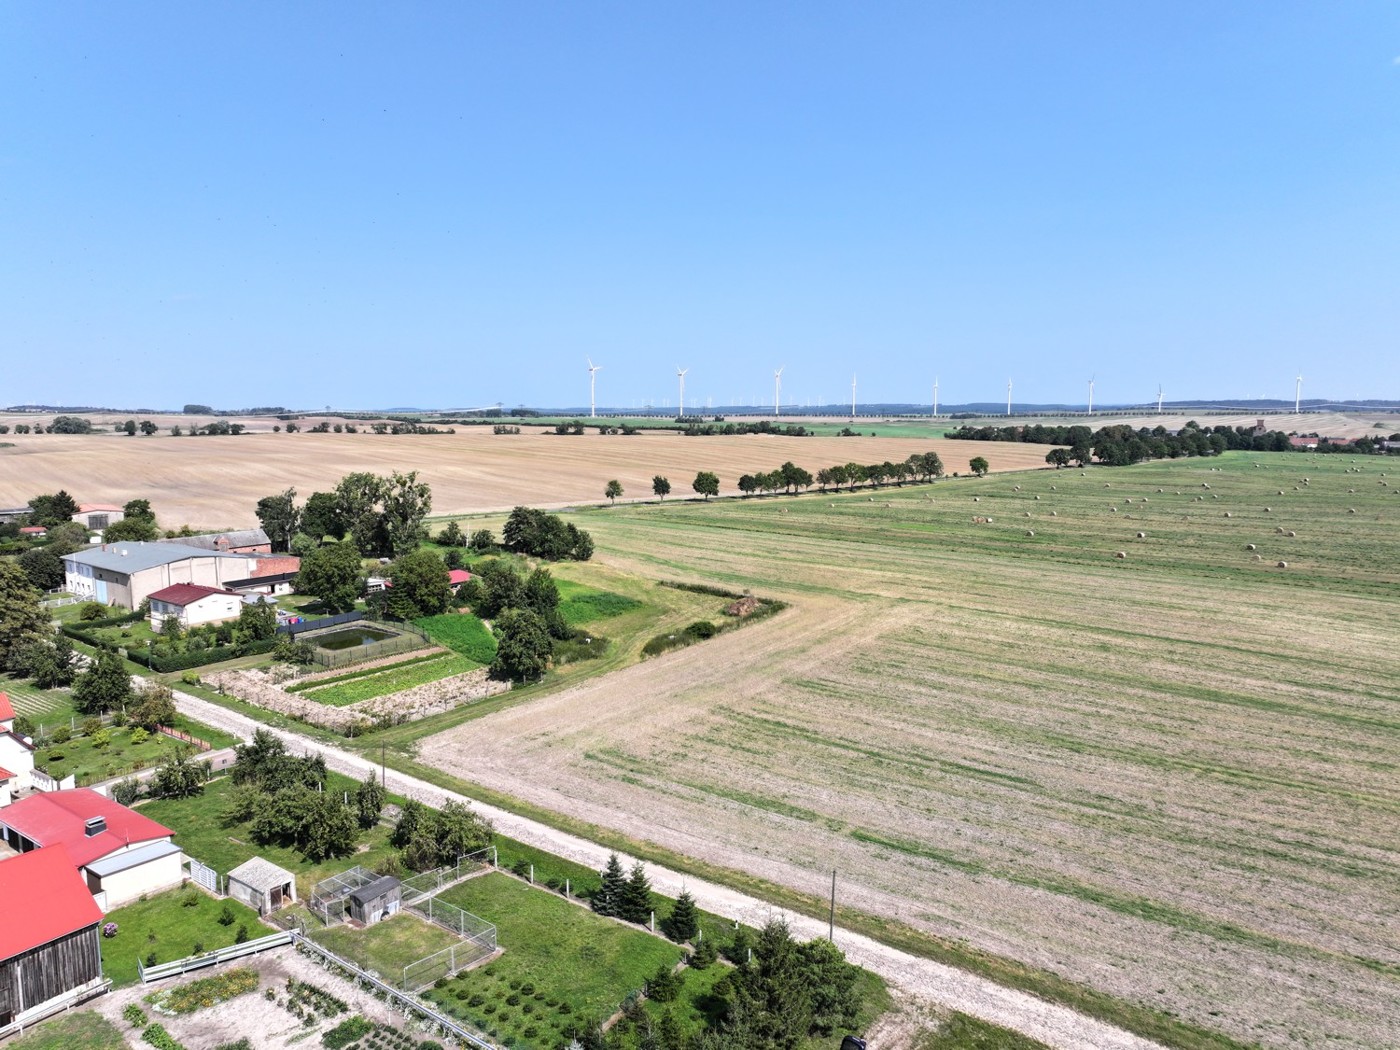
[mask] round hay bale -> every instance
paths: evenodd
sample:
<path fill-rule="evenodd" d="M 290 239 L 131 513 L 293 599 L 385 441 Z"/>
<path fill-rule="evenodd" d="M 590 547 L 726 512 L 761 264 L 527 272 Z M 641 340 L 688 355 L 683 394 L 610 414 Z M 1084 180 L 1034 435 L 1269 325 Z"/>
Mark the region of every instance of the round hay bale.
<path fill-rule="evenodd" d="M 1248 551 L 1254 551 L 1257 549 L 1256 545 L 1251 543 L 1246 545 L 1245 549 Z"/>
<path fill-rule="evenodd" d="M 1108 483 L 1104 483 L 1104 487 L 1106 488 L 1110 488 L 1112 484 Z"/>
<path fill-rule="evenodd" d="M 1281 569 L 1285 569 L 1288 568 L 1288 563 L 1285 561 L 1279 561 L 1276 566 Z"/>
<path fill-rule="evenodd" d="M 1272 509 L 1271 507 L 1265 507 L 1264 509 L 1265 513 L 1271 513 Z"/>
<path fill-rule="evenodd" d="M 1111 512 L 1116 513 L 1118 509 L 1115 505 L 1110 507 Z"/>
<path fill-rule="evenodd" d="M 1126 551 L 1117 551 L 1115 557 L 1118 559 L 1126 559 L 1127 555 Z"/>
<path fill-rule="evenodd" d="M 1057 516 L 1057 512 L 1052 510 L 1049 515 L 1053 517 Z"/>
<path fill-rule="evenodd" d="M 1025 512 L 1024 516 L 1029 519 L 1031 516 L 1030 512 Z"/>
<path fill-rule="evenodd" d="M 1220 498 L 1218 494 L 1213 494 L 1213 498 L 1218 500 Z"/>
<path fill-rule="evenodd" d="M 984 520 L 987 524 L 991 524 L 994 522 L 994 518 L 988 517 Z"/>
<path fill-rule="evenodd" d="M 1258 554 L 1254 554 L 1254 560 L 1257 561 L 1262 561 L 1262 555 Z"/>
<path fill-rule="evenodd" d="M 1353 488 L 1351 488 L 1347 490 L 1349 493 L 1354 494 L 1356 490 Z"/>
<path fill-rule="evenodd" d="M 1042 496 L 1036 495 L 1035 498 L 1036 501 L 1040 501 Z"/>
<path fill-rule="evenodd" d="M 1051 487 L 1052 492 L 1053 491 L 1057 491 L 1057 486 L 1053 485 Z"/>
<path fill-rule="evenodd" d="M 1159 494 L 1163 493 L 1163 490 L 1164 489 L 1160 488 L 1156 490 Z"/>
<path fill-rule="evenodd" d="M 1143 503 L 1147 503 L 1149 502 L 1148 498 L 1144 497 L 1141 501 Z"/>
<path fill-rule="evenodd" d="M 1136 535 L 1137 539 L 1145 539 L 1147 534 L 1143 531 L 1138 531 Z"/>
<path fill-rule="evenodd" d="M 1224 512 L 1224 517 L 1229 518 L 1233 517 L 1232 516 L 1231 512 L 1226 511 L 1228 512 Z"/>
<path fill-rule="evenodd" d="M 980 502 L 980 497 L 974 497 L 974 502 Z"/>
<path fill-rule="evenodd" d="M 1276 533 L 1281 535 L 1285 532 L 1284 528 L 1281 526 L 1276 527 Z"/>
<path fill-rule="evenodd" d="M 1283 490 L 1279 490 L 1278 489 L 1277 494 L 1281 496 L 1285 494 Z"/>
<path fill-rule="evenodd" d="M 1034 537 L 1036 533 L 1032 530 L 1026 530 L 1026 537 Z"/>
<path fill-rule="evenodd" d="M 1356 512 L 1355 508 L 1349 508 L 1348 511 L 1349 514 L 1355 514 Z"/>
<path fill-rule="evenodd" d="M 1013 491 L 1017 491 L 1017 492 L 1021 491 L 1021 486 L 1017 485 L 1013 487 Z"/>

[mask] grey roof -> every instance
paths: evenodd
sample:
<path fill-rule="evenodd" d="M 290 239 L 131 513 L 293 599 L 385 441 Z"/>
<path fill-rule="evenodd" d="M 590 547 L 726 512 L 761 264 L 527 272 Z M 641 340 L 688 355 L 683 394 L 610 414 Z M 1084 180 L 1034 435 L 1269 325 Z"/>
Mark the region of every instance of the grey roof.
<path fill-rule="evenodd" d="M 168 841 L 162 841 L 103 858 L 86 865 L 87 870 L 100 878 L 104 878 L 115 873 L 133 868 L 157 859 L 181 852 L 180 846 Z"/>
<path fill-rule="evenodd" d="M 116 542 L 93 547 L 63 556 L 65 563 L 81 564 L 126 574 L 186 560 L 195 557 L 244 557 L 243 555 L 223 553 L 176 543 L 154 542 Z"/>
<path fill-rule="evenodd" d="M 290 872 L 261 857 L 256 856 L 228 872 L 229 881 L 236 881 L 260 892 L 265 892 L 274 887 L 294 882 L 295 876 Z"/>
<path fill-rule="evenodd" d="M 359 905 L 363 905 L 392 891 L 399 888 L 401 884 L 398 878 L 391 876 L 382 876 L 352 891 L 349 895 L 352 902 Z"/>
<path fill-rule="evenodd" d="M 270 544 L 270 539 L 263 528 L 246 530 L 238 530 L 204 534 L 157 541 L 163 543 L 181 544 L 206 550 L 217 550 L 217 541 L 221 538 L 226 540 L 228 546 L 235 547 Z"/>

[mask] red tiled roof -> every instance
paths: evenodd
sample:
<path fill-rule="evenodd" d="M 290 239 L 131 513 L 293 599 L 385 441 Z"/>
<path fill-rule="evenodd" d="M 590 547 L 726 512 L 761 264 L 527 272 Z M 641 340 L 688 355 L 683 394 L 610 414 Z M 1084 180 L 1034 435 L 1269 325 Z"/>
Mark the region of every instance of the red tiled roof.
<path fill-rule="evenodd" d="M 6 692 L 0 691 L 0 720 L 8 720 L 15 717 L 15 712 Z"/>
<path fill-rule="evenodd" d="M 20 528 L 19 533 L 27 535 L 39 535 L 47 533 L 47 528 L 43 526 L 26 526 Z"/>
<path fill-rule="evenodd" d="M 233 592 L 218 588 L 194 584 L 175 584 L 150 593 L 149 597 L 154 600 L 161 601 L 180 606 L 188 605 L 201 598 L 216 594 L 233 594 Z"/>
<path fill-rule="evenodd" d="M 14 773 L 0 766 L 0 781 L 5 781 L 15 776 Z"/>
<path fill-rule="evenodd" d="M 469 571 L 462 569 L 453 569 L 449 571 L 449 583 L 454 587 L 466 582 L 472 578 Z"/>
<path fill-rule="evenodd" d="M 90 789 L 81 788 L 33 794 L 0 811 L 0 823 L 42 846 L 64 844 L 75 865 L 82 866 L 132 844 L 166 838 L 174 835 L 170 829 Z M 106 830 L 94 836 L 86 836 L 85 821 L 98 815 L 106 818 Z"/>
<path fill-rule="evenodd" d="M 28 852 L 0 862 L 0 899 L 6 902 L 6 921 L 0 924 L 0 960 L 10 958 L 100 922 L 102 913 L 78 872 L 73 860 L 61 844 Z"/>
<path fill-rule="evenodd" d="M 121 506 L 106 504 L 81 504 L 78 509 L 78 513 L 99 512 L 116 512 L 124 510 Z"/>

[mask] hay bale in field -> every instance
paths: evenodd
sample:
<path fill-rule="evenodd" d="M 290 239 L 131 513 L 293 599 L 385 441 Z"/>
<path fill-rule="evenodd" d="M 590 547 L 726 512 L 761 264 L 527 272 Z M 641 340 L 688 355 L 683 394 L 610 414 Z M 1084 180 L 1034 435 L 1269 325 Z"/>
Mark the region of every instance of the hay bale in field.
<path fill-rule="evenodd" d="M 1279 561 L 1276 566 L 1281 569 L 1285 569 L 1288 568 L 1288 563 L 1285 561 Z"/>
<path fill-rule="evenodd" d="M 1349 514 L 1355 514 L 1356 512 L 1355 508 L 1349 508 L 1348 511 Z"/>
<path fill-rule="evenodd" d="M 1034 537 L 1036 533 L 1032 530 L 1026 530 L 1026 537 Z"/>
<path fill-rule="evenodd" d="M 973 500 L 975 502 L 980 502 L 980 497 L 974 497 Z"/>
<path fill-rule="evenodd" d="M 1021 491 L 1021 486 L 1017 485 L 1013 487 L 1013 491 L 1017 491 L 1017 492 Z"/>
<path fill-rule="evenodd" d="M 1286 535 L 1291 538 L 1296 538 L 1297 535 L 1296 531 L 1287 531 Z"/>
<path fill-rule="evenodd" d="M 1057 512 L 1052 510 L 1049 515 L 1053 517 L 1057 516 Z"/>
<path fill-rule="evenodd" d="M 1118 559 L 1126 559 L 1127 555 L 1126 551 L 1119 551 L 1114 555 Z"/>
<path fill-rule="evenodd" d="M 1138 531 L 1135 536 L 1139 539 L 1145 539 L 1147 534 L 1143 531 Z"/>
<path fill-rule="evenodd" d="M 1265 513 L 1271 513 L 1272 508 L 1267 506 L 1263 509 Z"/>
<path fill-rule="evenodd" d="M 1285 494 L 1283 490 L 1278 490 L 1277 493 L 1279 495 L 1283 495 Z M 1296 486 L 1295 489 L 1296 491 Z"/>
<path fill-rule="evenodd" d="M 1143 503 L 1147 503 L 1149 502 L 1148 498 L 1145 497 L 1141 499 L 1142 504 Z"/>
<path fill-rule="evenodd" d="M 1254 554 L 1254 560 L 1257 561 L 1262 561 L 1262 555 L 1258 554 Z"/>
<path fill-rule="evenodd" d="M 1034 497 L 1036 501 L 1040 501 L 1041 499 L 1042 498 L 1038 495 Z"/>
<path fill-rule="evenodd" d="M 1285 531 L 1281 525 L 1276 528 L 1276 533 L 1282 535 Z"/>
<path fill-rule="evenodd" d="M 1031 517 L 1031 513 L 1026 511 L 1024 515 L 1027 519 Z"/>
<path fill-rule="evenodd" d="M 1118 509 L 1115 505 L 1110 507 L 1111 512 L 1116 513 Z"/>
<path fill-rule="evenodd" d="M 1228 512 L 1224 512 L 1224 517 L 1229 518 L 1233 517 L 1232 516 L 1231 512 L 1226 511 Z"/>
<path fill-rule="evenodd" d="M 1248 551 L 1255 551 L 1257 548 L 1255 544 L 1251 543 L 1246 545 L 1245 549 Z"/>

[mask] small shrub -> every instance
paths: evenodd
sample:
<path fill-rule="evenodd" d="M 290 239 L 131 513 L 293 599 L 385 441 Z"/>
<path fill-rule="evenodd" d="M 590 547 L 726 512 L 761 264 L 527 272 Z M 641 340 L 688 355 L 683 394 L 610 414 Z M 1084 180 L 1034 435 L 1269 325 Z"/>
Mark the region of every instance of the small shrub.
<path fill-rule="evenodd" d="M 60 744 L 68 742 L 72 736 L 72 731 L 70 727 L 65 725 L 60 725 L 51 735 L 51 741 L 56 744 Z"/>
<path fill-rule="evenodd" d="M 193 945 L 192 954 L 197 955 L 203 954 L 205 949 L 202 941 L 195 941 Z"/>
<path fill-rule="evenodd" d="M 154 951 L 150 951 L 147 955 L 144 961 L 144 967 L 151 967 L 157 965 L 157 953 Z"/>
<path fill-rule="evenodd" d="M 248 930 L 245 924 L 239 924 L 235 937 L 235 944 L 241 944 L 246 942 L 249 938 Z"/>
<path fill-rule="evenodd" d="M 571 1003 L 567 1001 L 559 1003 L 558 1012 L 562 1015 L 568 1015 L 572 1013 L 573 1009 Z"/>
<path fill-rule="evenodd" d="M 690 636 L 697 639 L 703 640 L 711 638 L 718 632 L 718 628 L 711 622 L 706 620 L 702 620 L 694 622 L 685 628 L 685 633 Z"/>
<path fill-rule="evenodd" d="M 235 916 L 230 904 L 224 903 L 217 920 L 220 925 L 229 926 L 235 922 Z"/>
<path fill-rule="evenodd" d="M 48 755 L 48 761 L 53 762 L 62 761 L 65 757 L 65 753 L 56 749 L 50 751 Z"/>
<path fill-rule="evenodd" d="M 146 1013 L 135 1002 L 127 1004 L 123 1011 L 122 1015 L 125 1021 L 133 1027 L 140 1028 L 144 1028 L 148 1021 Z"/>
<path fill-rule="evenodd" d="M 102 927 L 102 936 L 105 938 L 115 937 L 117 935 L 119 928 L 118 924 L 114 922 L 106 922 Z"/>
<path fill-rule="evenodd" d="M 482 1012 L 488 1016 L 494 1013 L 497 1008 L 497 1004 L 493 1002 L 486 1002 L 482 1008 Z"/>
<path fill-rule="evenodd" d="M 531 982 L 526 982 L 519 987 L 519 991 L 525 996 L 529 996 L 535 994 L 535 987 Z"/>
<path fill-rule="evenodd" d="M 153 1023 L 146 1028 L 142 1036 L 143 1040 L 160 1050 L 184 1050 L 183 1046 L 171 1037 L 160 1023 Z"/>
<path fill-rule="evenodd" d="M 192 889 L 185 892 L 181 899 L 181 907 L 196 907 L 200 902 L 198 893 Z"/>
<path fill-rule="evenodd" d="M 521 999 L 519 994 L 513 993 L 506 997 L 506 1003 L 511 1006 L 519 1005 Z"/>
<path fill-rule="evenodd" d="M 374 1029 L 374 1025 L 364 1017 L 357 1014 L 347 1019 L 325 1033 L 322 1037 L 322 1044 L 331 1050 L 340 1050 L 368 1034 Z"/>
<path fill-rule="evenodd" d="M 476 994 L 472 994 L 467 1001 L 468 1005 L 472 1007 L 481 1007 L 485 1002 L 485 997 L 478 993 Z"/>

